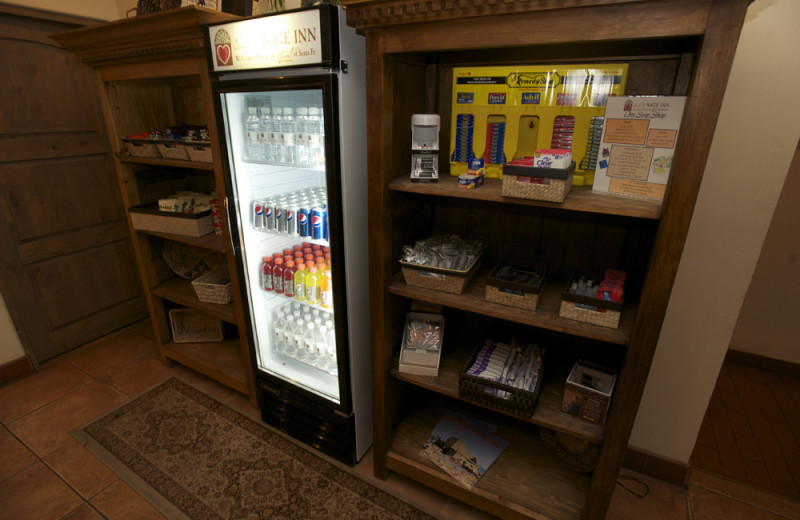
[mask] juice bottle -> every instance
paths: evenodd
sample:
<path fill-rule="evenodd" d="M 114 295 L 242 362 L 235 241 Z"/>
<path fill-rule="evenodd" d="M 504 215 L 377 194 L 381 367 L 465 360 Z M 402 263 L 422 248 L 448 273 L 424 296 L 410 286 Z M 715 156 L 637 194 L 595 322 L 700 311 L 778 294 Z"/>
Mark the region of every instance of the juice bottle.
<path fill-rule="evenodd" d="M 273 265 L 271 257 L 266 256 L 262 258 L 261 269 L 261 278 L 260 282 L 262 290 L 271 292 L 274 289 L 273 284 Z"/>
<path fill-rule="evenodd" d="M 301 262 L 298 263 L 294 278 L 294 294 L 296 299 L 301 301 L 305 300 L 305 275 L 306 277 L 305 264 Z"/>
<path fill-rule="evenodd" d="M 295 265 L 294 261 L 288 259 L 285 264 L 283 279 L 283 287 L 285 296 L 292 298 L 294 297 L 294 287 Z"/>
<path fill-rule="evenodd" d="M 330 269 L 325 269 L 323 275 L 322 281 L 320 287 L 320 293 L 321 307 L 329 309 L 333 307 L 332 296 L 331 277 L 331 273 Z"/>
<path fill-rule="evenodd" d="M 273 288 L 276 294 L 284 294 L 284 289 L 283 285 L 284 283 L 284 261 L 282 257 L 274 258 L 273 277 Z"/>
<path fill-rule="evenodd" d="M 305 279 L 305 286 L 306 302 L 310 304 L 315 305 L 319 303 L 319 294 L 316 275 L 317 270 L 314 265 L 310 265 L 307 270 L 307 273 Z"/>

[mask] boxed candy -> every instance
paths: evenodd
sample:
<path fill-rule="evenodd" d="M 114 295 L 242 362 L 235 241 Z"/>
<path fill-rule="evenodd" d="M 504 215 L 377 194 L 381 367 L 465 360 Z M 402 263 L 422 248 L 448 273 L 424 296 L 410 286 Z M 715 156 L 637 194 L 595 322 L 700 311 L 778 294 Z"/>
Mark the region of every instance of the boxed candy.
<path fill-rule="evenodd" d="M 442 347 L 444 324 L 444 318 L 441 314 L 433 313 L 409 312 L 407 318 L 400 355 L 398 368 L 399 372 L 420 375 L 437 376 Z"/>

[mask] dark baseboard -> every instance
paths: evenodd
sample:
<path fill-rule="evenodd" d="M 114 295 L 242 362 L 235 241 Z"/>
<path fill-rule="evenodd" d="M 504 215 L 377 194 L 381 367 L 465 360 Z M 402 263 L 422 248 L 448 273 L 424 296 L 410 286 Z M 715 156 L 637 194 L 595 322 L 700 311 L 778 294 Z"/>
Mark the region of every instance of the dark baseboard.
<path fill-rule="evenodd" d="M 725 361 L 729 362 L 742 364 L 758 368 L 796 377 L 800 377 L 800 363 L 797 363 L 775 359 L 756 354 L 733 350 L 729 349 L 726 354 Z"/>
<path fill-rule="evenodd" d="M 4 385 L 28 375 L 35 371 L 30 361 L 26 356 L 22 357 L 0 365 L 0 386 Z"/>
<path fill-rule="evenodd" d="M 679 487 L 685 487 L 688 481 L 690 467 L 689 465 L 628 445 L 623 462 L 623 467 L 642 474 L 650 476 Z"/>

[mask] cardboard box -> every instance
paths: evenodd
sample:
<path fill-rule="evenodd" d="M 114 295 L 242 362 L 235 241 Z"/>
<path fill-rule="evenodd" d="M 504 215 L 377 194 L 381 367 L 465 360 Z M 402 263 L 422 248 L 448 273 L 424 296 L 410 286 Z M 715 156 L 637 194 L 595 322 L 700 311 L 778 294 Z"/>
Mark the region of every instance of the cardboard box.
<path fill-rule="evenodd" d="M 603 424 L 606 418 L 617 376 L 614 371 L 580 359 L 574 365 L 567 379 L 562 404 L 562 411 L 588 422 L 596 424 Z"/>
<path fill-rule="evenodd" d="M 444 328 L 444 317 L 440 314 L 430 313 L 408 312 L 402 343 L 398 368 L 399 372 L 418 375 L 437 376 L 441 353 Z M 415 338 L 424 334 L 424 341 L 420 340 L 415 342 Z M 425 324 L 429 325 L 426 330 Z"/>

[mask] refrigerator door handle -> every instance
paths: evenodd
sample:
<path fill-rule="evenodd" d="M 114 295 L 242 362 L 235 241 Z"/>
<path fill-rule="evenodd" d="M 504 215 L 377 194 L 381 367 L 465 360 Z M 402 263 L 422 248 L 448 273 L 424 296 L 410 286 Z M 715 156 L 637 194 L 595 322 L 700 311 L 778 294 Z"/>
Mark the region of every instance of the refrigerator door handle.
<path fill-rule="evenodd" d="M 226 196 L 223 200 L 225 209 L 226 221 L 228 236 L 231 246 L 234 257 L 238 256 L 238 249 L 233 241 L 233 237 L 231 228 L 230 205 L 228 201 L 230 197 Z"/>

